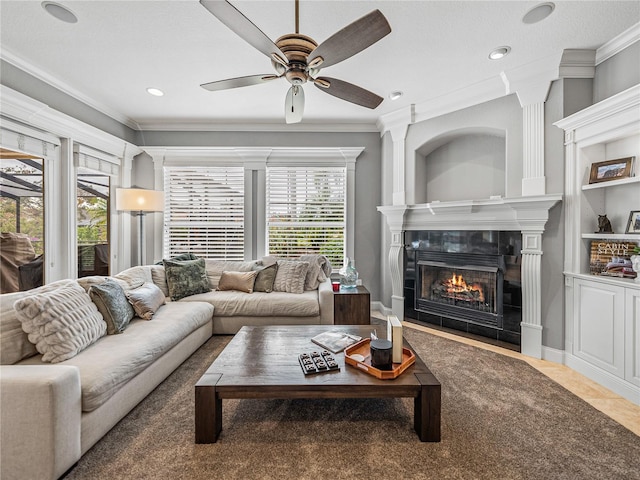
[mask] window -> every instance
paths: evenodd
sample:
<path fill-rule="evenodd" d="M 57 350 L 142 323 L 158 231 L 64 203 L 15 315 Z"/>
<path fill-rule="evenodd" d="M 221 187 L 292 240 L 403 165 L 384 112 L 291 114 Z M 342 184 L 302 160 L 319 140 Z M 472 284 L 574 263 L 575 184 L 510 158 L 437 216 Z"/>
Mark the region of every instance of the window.
<path fill-rule="evenodd" d="M 79 167 L 77 174 L 77 231 L 78 253 L 78 278 L 93 275 L 109 275 L 109 194 L 110 176 L 87 169 Z"/>
<path fill-rule="evenodd" d="M 308 253 L 319 253 L 327 256 L 334 268 L 341 268 L 345 256 L 346 204 L 346 167 L 321 168 L 313 167 L 292 167 L 268 167 L 267 172 L 267 242 L 268 254 L 286 257 L 294 257 Z"/>
<path fill-rule="evenodd" d="M 244 167 L 164 167 L 165 206 L 164 245 L 164 256 L 168 257 L 182 253 L 190 252 L 200 257 L 231 260 L 244 260 Z"/>
<path fill-rule="evenodd" d="M 2 149 L 3 157 L 0 161 L 0 225 L 2 245 L 0 253 L 1 263 L 0 287 L 1 293 L 7 293 L 30 289 L 42 285 L 43 281 L 44 223 L 43 186 L 44 182 L 43 171 L 43 159 Z"/>

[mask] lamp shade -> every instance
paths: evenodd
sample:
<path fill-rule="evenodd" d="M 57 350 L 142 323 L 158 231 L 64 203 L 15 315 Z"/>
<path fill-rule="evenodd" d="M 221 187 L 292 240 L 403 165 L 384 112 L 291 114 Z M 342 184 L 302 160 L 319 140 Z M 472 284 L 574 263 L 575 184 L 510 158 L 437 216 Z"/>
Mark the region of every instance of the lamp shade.
<path fill-rule="evenodd" d="M 164 211 L 164 192 L 153 190 L 129 188 L 118 188 L 116 191 L 116 209 L 119 211 L 132 211 L 149 212 Z"/>

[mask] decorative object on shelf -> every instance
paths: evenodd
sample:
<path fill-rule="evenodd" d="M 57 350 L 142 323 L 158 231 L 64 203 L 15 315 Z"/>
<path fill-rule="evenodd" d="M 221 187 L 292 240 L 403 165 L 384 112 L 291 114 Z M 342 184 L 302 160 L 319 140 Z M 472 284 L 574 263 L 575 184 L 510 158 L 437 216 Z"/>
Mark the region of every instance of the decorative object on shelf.
<path fill-rule="evenodd" d="M 590 264 L 590 273 L 594 275 L 630 278 L 636 278 L 636 273 L 632 267 L 631 256 L 637 246 L 634 242 L 623 242 L 601 241 L 591 241 Z"/>
<path fill-rule="evenodd" d="M 624 233 L 631 234 L 640 234 L 640 211 L 630 211 L 629 218 L 627 223 L 626 232 Z"/>
<path fill-rule="evenodd" d="M 632 264 L 632 268 L 633 270 L 636 274 L 635 282 L 640 283 L 640 246 L 636 246 L 634 249 L 633 253 L 635 253 L 630 257 Z"/>
<path fill-rule="evenodd" d="M 633 164 L 636 157 L 628 157 L 618 159 L 600 162 L 595 162 L 591 164 L 589 183 L 590 184 L 626 178 L 633 176 Z"/>
<path fill-rule="evenodd" d="M 339 270 L 340 278 L 340 282 L 341 288 L 352 289 L 356 288 L 357 284 L 358 276 L 358 272 L 352 264 L 352 260 L 346 256 L 344 266 Z"/>
<path fill-rule="evenodd" d="M 609 233 L 613 234 L 614 232 L 612 228 L 611 224 L 606 214 L 602 215 L 598 215 L 598 231 L 594 233 Z"/>

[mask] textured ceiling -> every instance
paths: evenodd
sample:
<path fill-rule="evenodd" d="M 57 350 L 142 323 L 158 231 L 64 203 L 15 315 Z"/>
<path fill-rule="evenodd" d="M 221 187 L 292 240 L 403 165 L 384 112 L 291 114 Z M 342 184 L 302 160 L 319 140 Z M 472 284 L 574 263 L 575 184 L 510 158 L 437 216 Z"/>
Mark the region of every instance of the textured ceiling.
<path fill-rule="evenodd" d="M 37 1 L 0 1 L 2 58 L 48 81 L 122 121 L 140 125 L 216 123 L 265 123 L 284 124 L 284 100 L 289 84 L 283 80 L 227 91 L 209 92 L 198 86 L 202 83 L 233 77 L 273 72 L 269 59 L 234 34 L 195 0 L 151 1 L 62 1 L 80 18 L 76 25 L 60 22 L 46 13 Z M 514 69 L 553 56 L 558 58 L 564 49 L 595 49 L 640 21 L 640 1 L 556 1 L 555 13 L 540 23 L 528 25 L 521 22 L 523 15 L 540 1 L 354 1 L 300 0 L 300 31 L 320 43 L 344 26 L 377 8 L 386 16 L 392 28 L 392 33 L 356 56 L 323 70 L 321 74 L 345 80 L 384 96 L 385 100 L 375 111 L 353 105 L 326 94 L 309 84 L 305 85 L 306 105 L 303 123 L 375 123 L 379 116 L 496 78 L 505 70 Z M 294 0 L 268 0 L 256 1 L 236 0 L 232 3 L 273 40 L 294 30 Z M 493 47 L 511 45 L 511 54 L 496 62 L 486 58 Z M 157 98 L 145 93 L 148 86 L 163 89 L 165 96 Z M 396 89 L 405 93 L 397 102 L 389 100 L 388 95 Z"/>

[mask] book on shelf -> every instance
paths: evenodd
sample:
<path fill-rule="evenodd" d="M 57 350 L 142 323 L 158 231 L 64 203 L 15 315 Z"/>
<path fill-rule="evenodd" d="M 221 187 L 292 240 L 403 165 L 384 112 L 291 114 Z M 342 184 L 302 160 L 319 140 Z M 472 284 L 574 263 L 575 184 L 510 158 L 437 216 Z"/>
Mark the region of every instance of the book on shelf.
<path fill-rule="evenodd" d="M 337 330 L 330 330 L 314 336 L 311 340 L 318 345 L 334 353 L 338 353 L 342 351 L 346 348 L 356 343 L 362 339 L 362 337 Z"/>

